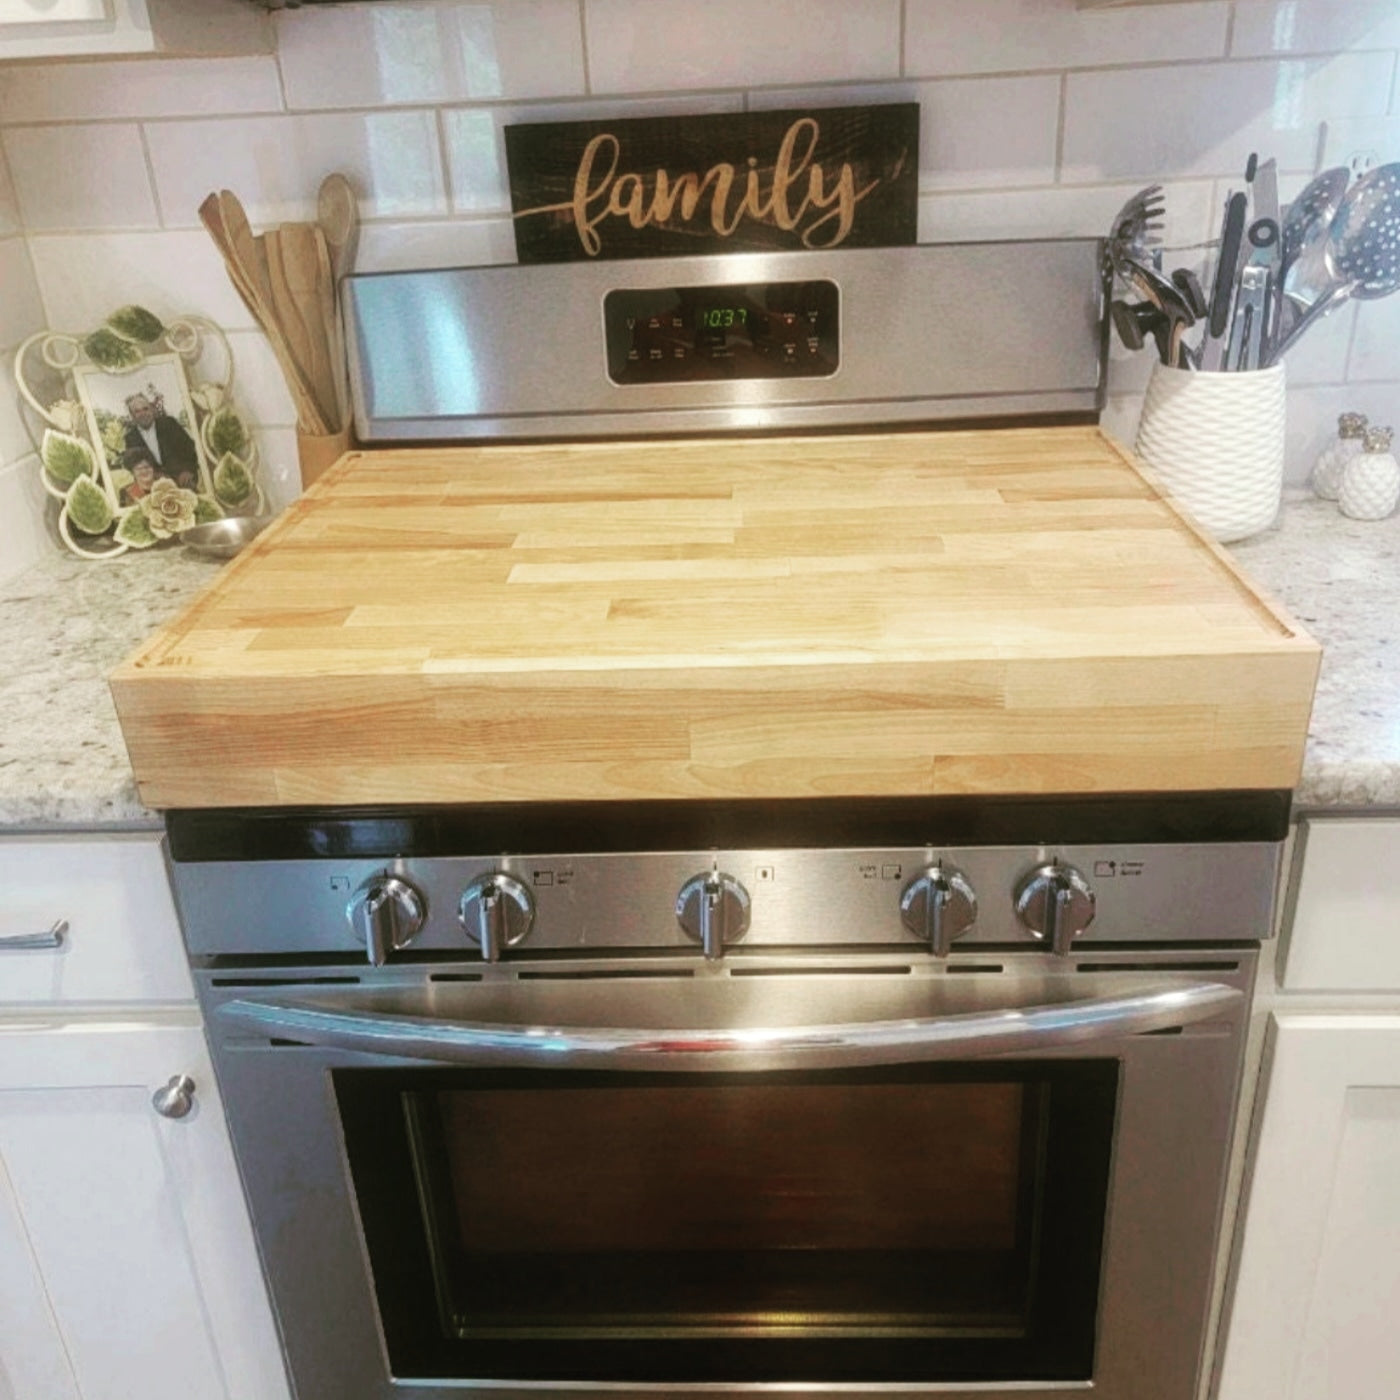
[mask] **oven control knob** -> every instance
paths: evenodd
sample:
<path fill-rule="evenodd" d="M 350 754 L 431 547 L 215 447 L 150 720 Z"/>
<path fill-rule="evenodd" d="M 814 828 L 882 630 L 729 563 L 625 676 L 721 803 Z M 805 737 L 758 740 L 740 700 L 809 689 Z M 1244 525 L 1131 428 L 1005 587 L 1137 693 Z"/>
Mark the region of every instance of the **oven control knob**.
<path fill-rule="evenodd" d="M 426 918 L 426 902 L 421 892 L 412 884 L 401 876 L 383 874 L 372 877 L 356 892 L 346 910 L 350 925 L 365 946 L 370 963 L 376 966 L 384 964 L 390 952 L 407 947 L 422 929 Z"/>
<path fill-rule="evenodd" d="M 676 900 L 676 917 L 687 935 L 701 944 L 706 959 L 713 960 L 721 957 L 725 946 L 742 938 L 749 928 L 751 903 L 749 893 L 734 877 L 716 871 L 695 876 L 682 887 Z"/>
<path fill-rule="evenodd" d="M 953 942 L 975 922 L 977 911 L 976 895 L 970 883 L 959 869 L 939 861 L 908 884 L 903 891 L 900 902 L 901 917 L 905 927 L 916 937 L 927 942 L 934 957 L 946 957 Z"/>
<path fill-rule="evenodd" d="M 1017 888 L 1014 907 L 1017 916 L 1034 937 L 1048 942 L 1056 955 L 1069 955 L 1074 939 L 1083 933 L 1094 920 L 1096 909 L 1095 895 L 1082 874 L 1075 868 L 1055 860 L 1030 872 Z"/>
<path fill-rule="evenodd" d="M 459 919 L 468 936 L 479 943 L 483 960 L 493 962 L 500 960 L 503 950 L 524 941 L 532 928 L 535 914 L 534 901 L 529 889 L 520 881 L 507 874 L 495 872 L 472 881 L 463 892 L 459 906 Z"/>

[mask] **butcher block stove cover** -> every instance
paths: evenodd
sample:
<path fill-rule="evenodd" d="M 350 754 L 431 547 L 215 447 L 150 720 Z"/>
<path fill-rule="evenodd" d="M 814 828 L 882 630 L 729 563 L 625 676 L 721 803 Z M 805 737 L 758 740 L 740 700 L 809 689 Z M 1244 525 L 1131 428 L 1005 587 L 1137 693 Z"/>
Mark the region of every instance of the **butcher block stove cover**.
<path fill-rule="evenodd" d="M 110 681 L 142 799 L 151 808 L 334 804 L 1131 792 L 1293 788 L 1299 775 L 1320 650 L 1172 508 L 1123 451 L 1092 425 L 984 430 L 372 450 L 348 455 Z"/>

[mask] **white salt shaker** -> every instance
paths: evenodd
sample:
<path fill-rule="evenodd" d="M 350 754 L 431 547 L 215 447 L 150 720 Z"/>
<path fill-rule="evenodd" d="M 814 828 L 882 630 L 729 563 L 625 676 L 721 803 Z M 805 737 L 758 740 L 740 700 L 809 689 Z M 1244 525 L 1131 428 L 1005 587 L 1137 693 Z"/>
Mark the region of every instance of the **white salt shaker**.
<path fill-rule="evenodd" d="M 1361 452 L 1368 418 L 1362 413 L 1348 412 L 1338 416 L 1338 438 L 1318 456 L 1312 478 L 1312 489 L 1319 498 L 1337 500 L 1345 468 L 1352 458 Z"/>
<path fill-rule="evenodd" d="M 1400 502 L 1400 466 L 1390 449 L 1393 433 L 1390 428 L 1372 427 L 1365 431 L 1362 450 L 1345 465 L 1338 496 L 1338 505 L 1343 514 L 1355 519 L 1376 520 L 1389 516 Z"/>

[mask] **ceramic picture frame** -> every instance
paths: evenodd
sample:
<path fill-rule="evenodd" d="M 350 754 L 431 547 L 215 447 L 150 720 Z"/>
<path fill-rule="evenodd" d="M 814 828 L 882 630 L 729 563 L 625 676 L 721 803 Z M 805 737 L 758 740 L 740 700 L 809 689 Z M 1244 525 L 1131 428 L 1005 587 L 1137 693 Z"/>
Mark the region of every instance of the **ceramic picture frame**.
<path fill-rule="evenodd" d="M 254 438 L 232 398 L 233 362 L 227 338 L 218 326 L 192 314 L 165 323 L 144 308 L 128 305 L 112 313 L 101 327 L 84 335 L 43 330 L 23 343 L 16 354 L 15 375 L 28 426 L 37 446 L 41 484 L 54 503 L 54 524 L 62 544 L 80 557 L 105 560 L 178 540 L 183 530 L 231 515 L 265 515 L 269 505 L 258 479 L 258 455 Z"/>
<path fill-rule="evenodd" d="M 121 507 L 130 506 L 149 495 L 157 480 L 172 480 L 178 487 L 208 496 L 213 494 L 209 465 L 197 430 L 195 409 L 180 357 L 171 354 L 149 356 L 138 369 L 116 374 L 91 365 L 73 369 L 78 398 L 85 411 L 92 440 L 100 447 L 109 483 Z"/>

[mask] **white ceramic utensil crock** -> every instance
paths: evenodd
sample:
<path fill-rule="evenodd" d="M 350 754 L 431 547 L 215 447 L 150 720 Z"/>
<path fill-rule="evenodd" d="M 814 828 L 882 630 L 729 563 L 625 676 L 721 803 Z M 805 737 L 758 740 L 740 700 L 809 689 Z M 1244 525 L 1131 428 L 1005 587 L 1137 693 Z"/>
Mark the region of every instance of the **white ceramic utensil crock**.
<path fill-rule="evenodd" d="M 1137 433 L 1136 451 L 1179 505 L 1216 539 L 1224 543 L 1255 535 L 1272 524 L 1281 502 L 1285 438 L 1285 366 L 1281 362 L 1262 370 L 1238 372 L 1201 372 L 1154 364 Z"/>

